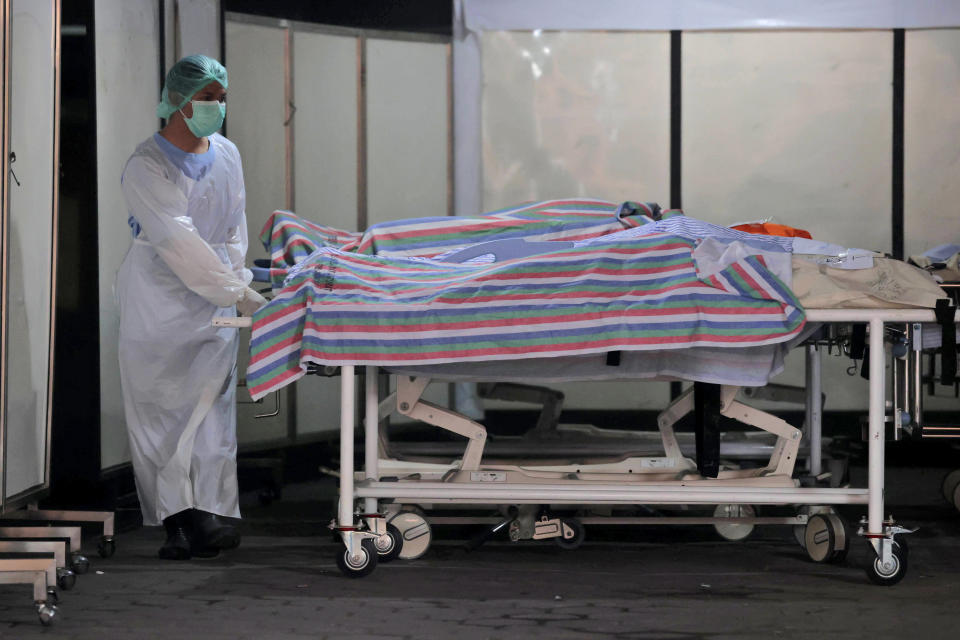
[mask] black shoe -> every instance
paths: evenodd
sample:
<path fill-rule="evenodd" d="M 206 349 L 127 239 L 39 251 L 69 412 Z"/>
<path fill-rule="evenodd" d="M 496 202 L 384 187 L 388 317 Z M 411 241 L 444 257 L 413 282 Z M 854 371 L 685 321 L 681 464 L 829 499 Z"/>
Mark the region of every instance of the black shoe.
<path fill-rule="evenodd" d="M 239 546 L 241 539 L 239 531 L 237 527 L 224 521 L 215 514 L 195 509 L 193 509 L 193 533 L 195 540 L 195 547 L 205 549 L 230 550 Z"/>
<path fill-rule="evenodd" d="M 184 511 L 168 517 L 162 521 L 167 535 L 166 540 L 158 552 L 159 558 L 170 560 L 188 560 L 191 556 L 191 542 L 189 532 L 189 511 Z"/>
<path fill-rule="evenodd" d="M 195 535 L 191 539 L 191 547 L 190 551 L 193 558 L 203 558 L 201 559 L 213 558 L 219 555 L 221 549 L 214 547 L 209 547 L 199 546 L 199 541 Z"/>

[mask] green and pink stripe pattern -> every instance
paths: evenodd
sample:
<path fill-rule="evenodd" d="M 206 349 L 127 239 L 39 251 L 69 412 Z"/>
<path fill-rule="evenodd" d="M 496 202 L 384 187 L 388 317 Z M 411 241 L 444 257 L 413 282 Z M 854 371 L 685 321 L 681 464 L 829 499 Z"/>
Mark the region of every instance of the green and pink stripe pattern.
<path fill-rule="evenodd" d="M 652 214 L 659 207 L 651 203 L 632 203 L 631 215 L 614 216 L 620 204 L 601 200 L 579 198 L 535 202 L 497 211 L 478 217 L 445 216 L 408 219 L 374 225 L 363 233 L 344 231 L 304 220 L 289 211 L 275 211 L 264 225 L 260 238 L 271 257 L 271 278 L 275 288 L 281 285 L 287 270 L 320 248 L 331 247 L 345 251 L 367 255 L 416 256 L 430 257 L 490 240 L 521 238 L 532 241 L 558 240 L 573 241 L 597 237 L 640 225 L 649 220 L 643 214 Z"/>
<path fill-rule="evenodd" d="M 453 264 L 394 255 L 369 255 L 328 246 L 313 253 L 255 316 L 247 380 L 252 396 L 256 399 L 303 376 L 308 362 L 324 365 L 415 365 L 569 356 L 615 351 L 681 349 L 697 346 L 740 348 L 784 342 L 795 336 L 803 327 L 804 315 L 792 293 L 754 255 L 740 261 L 705 281 L 697 277 L 690 240 L 666 234 L 621 238 L 615 232 L 580 246 L 561 245 L 556 251 L 490 264 Z"/>

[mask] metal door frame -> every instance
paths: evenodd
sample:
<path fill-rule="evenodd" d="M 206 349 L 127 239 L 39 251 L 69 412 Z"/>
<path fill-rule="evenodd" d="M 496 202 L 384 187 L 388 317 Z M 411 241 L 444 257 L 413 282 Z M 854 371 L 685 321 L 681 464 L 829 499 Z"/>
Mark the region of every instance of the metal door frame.
<path fill-rule="evenodd" d="M 7 353 L 8 329 L 7 314 L 0 314 L 0 466 L 0 512 L 37 500 L 41 494 L 48 491 L 50 484 L 51 436 L 54 358 L 55 348 L 54 340 L 56 297 L 57 237 L 59 202 L 59 162 L 60 114 L 61 0 L 51 0 L 52 25 L 50 45 L 53 62 L 53 113 L 51 205 L 50 267 L 49 292 L 48 349 L 46 395 L 46 419 L 44 449 L 44 471 L 42 483 L 8 497 L 5 459 L 7 447 L 6 413 L 7 405 Z M 0 204 L 2 208 L 2 240 L 0 246 L 0 308 L 8 310 L 8 258 L 10 154 L 10 96 L 12 24 L 13 19 L 12 0 L 0 0 L 0 10 L 2 21 L 2 73 L 3 83 L 2 110 L 0 114 L 2 169 L 3 178 L 0 182 Z"/>

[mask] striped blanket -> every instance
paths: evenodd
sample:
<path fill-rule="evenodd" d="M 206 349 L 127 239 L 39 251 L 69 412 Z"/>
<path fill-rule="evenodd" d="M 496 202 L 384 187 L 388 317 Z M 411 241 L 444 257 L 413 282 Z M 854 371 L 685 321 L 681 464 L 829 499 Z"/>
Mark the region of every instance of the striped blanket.
<path fill-rule="evenodd" d="M 428 259 L 364 254 L 328 247 L 314 252 L 275 294 L 274 299 L 255 314 L 247 381 L 254 399 L 302 377 L 307 363 L 399 366 L 554 357 L 621 351 L 677 349 L 699 346 L 740 348 L 784 342 L 799 333 L 805 317 L 792 293 L 765 267 L 761 257 L 749 256 L 707 279 L 699 279 L 692 255 L 695 241 L 663 233 L 637 237 L 627 231 L 543 254 L 484 265 L 450 264 Z"/>
<path fill-rule="evenodd" d="M 530 203 L 477 217 L 428 217 L 376 224 L 363 233 L 344 231 L 306 221 L 287 211 L 275 211 L 264 225 L 260 238 L 271 257 L 271 281 L 275 287 L 281 286 L 287 270 L 321 248 L 328 247 L 365 255 L 430 257 L 492 239 L 561 240 L 572 241 L 592 238 L 638 226 L 659 216 L 659 206 L 652 203 L 619 203 L 589 199 L 565 199 Z"/>

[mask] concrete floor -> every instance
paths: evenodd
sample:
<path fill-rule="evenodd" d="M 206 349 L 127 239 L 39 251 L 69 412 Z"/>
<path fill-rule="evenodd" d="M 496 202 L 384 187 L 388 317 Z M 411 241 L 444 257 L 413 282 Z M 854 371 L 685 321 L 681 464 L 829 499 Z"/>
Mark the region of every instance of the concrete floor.
<path fill-rule="evenodd" d="M 117 555 L 107 560 L 91 554 L 92 568 L 71 591 L 63 592 L 56 625 L 45 629 L 38 623 L 27 586 L 0 586 L 0 638 L 279 638 L 498 638 L 609 639 L 876 638 L 960 638 L 957 596 L 960 591 L 960 515 L 939 496 L 940 481 L 948 469 L 911 467 L 888 470 L 888 508 L 905 524 L 922 528 L 910 537 L 909 573 L 894 587 L 872 586 L 861 566 L 872 558 L 865 542 L 855 537 L 846 563 L 836 566 L 810 563 L 787 527 L 758 528 L 748 541 L 721 541 L 710 527 L 587 528 L 587 542 L 577 551 L 564 551 L 549 542 L 492 542 L 470 553 L 461 548 L 462 532 L 436 532 L 434 545 L 422 560 L 381 564 L 373 574 L 360 580 L 341 577 L 333 558 L 339 547 L 324 528 L 330 518 L 334 485 L 329 480 L 286 487 L 283 501 L 261 508 L 253 495 L 245 495 L 244 541 L 239 549 L 215 559 L 178 562 L 158 561 L 155 554 L 162 537 L 159 528 L 141 529 L 119 535 Z M 853 521 L 860 510 L 843 512 Z"/>

